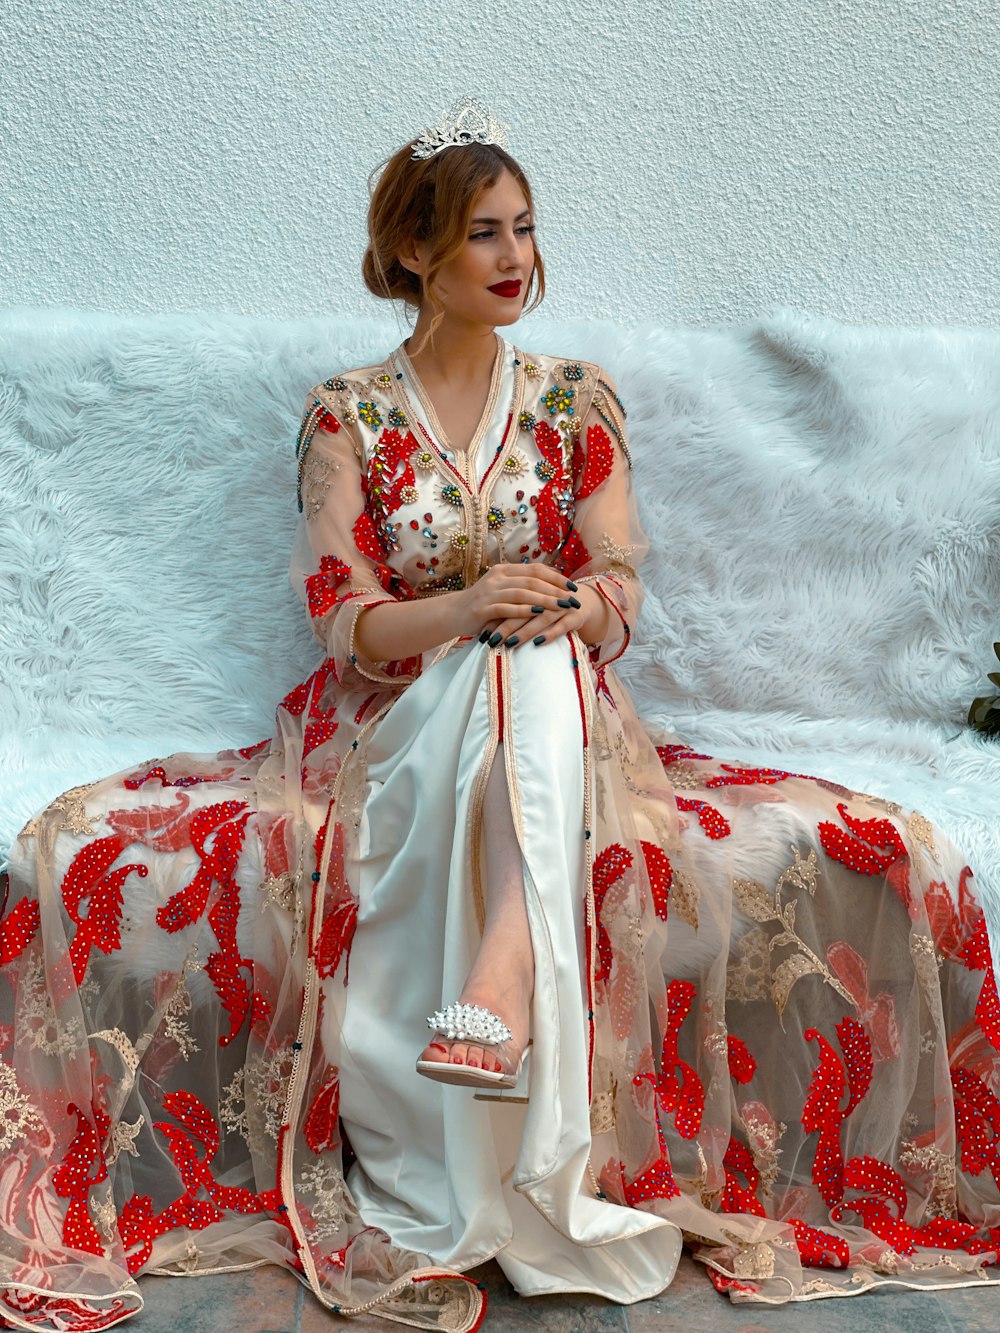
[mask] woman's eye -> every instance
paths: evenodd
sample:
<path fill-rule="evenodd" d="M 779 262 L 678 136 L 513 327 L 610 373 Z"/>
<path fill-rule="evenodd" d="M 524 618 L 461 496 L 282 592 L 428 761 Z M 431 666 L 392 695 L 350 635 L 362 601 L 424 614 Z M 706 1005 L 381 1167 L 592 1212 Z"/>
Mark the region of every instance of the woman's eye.
<path fill-rule="evenodd" d="M 488 238 L 494 234 L 492 230 L 472 234 L 470 237 L 471 240 L 475 240 Z"/>
<path fill-rule="evenodd" d="M 526 234 L 529 234 L 535 231 L 535 224 L 526 224 L 518 228 L 518 230 Z"/>

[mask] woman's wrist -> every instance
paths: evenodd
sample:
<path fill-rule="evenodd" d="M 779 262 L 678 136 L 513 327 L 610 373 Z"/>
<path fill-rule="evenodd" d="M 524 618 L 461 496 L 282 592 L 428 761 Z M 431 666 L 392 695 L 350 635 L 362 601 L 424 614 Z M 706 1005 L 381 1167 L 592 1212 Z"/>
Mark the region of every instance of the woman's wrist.
<path fill-rule="evenodd" d="M 610 632 L 612 611 L 604 597 L 595 585 L 585 582 L 579 582 L 575 596 L 582 602 L 581 608 L 585 615 L 584 622 L 578 631 L 585 644 L 592 647 L 602 643 Z"/>

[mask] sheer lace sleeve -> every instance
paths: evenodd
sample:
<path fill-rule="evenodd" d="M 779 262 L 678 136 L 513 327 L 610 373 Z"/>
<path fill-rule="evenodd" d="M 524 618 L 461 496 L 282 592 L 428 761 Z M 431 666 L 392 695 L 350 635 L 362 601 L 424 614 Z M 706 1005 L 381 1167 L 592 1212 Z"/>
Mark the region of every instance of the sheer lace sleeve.
<path fill-rule="evenodd" d="M 355 642 L 357 619 L 363 610 L 378 603 L 407 600 L 413 595 L 403 579 L 383 563 L 385 554 L 376 524 L 366 505 L 367 482 L 361 446 L 352 431 L 312 392 L 307 399 L 297 445 L 300 517 L 290 563 L 290 582 L 309 613 L 311 628 L 334 663 L 338 681 L 346 688 L 364 688 L 370 682 L 403 687 L 419 675 L 420 657 L 381 662 L 367 660 Z"/>
<path fill-rule="evenodd" d="M 626 412 L 612 380 L 603 369 L 598 368 L 595 392 L 585 413 L 573 455 L 573 488 L 576 502 L 574 525 L 563 547 L 563 570 L 577 582 L 592 583 L 613 609 L 605 640 L 591 647 L 590 658 L 595 666 L 606 665 L 623 655 L 642 603 L 643 591 L 637 572 L 649 543 L 640 523 L 627 440 Z"/>

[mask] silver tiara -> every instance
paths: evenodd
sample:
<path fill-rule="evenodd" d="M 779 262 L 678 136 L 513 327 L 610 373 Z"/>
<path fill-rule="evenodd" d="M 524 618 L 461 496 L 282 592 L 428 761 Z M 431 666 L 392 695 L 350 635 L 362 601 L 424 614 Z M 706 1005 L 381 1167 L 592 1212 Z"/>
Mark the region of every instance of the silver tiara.
<path fill-rule="evenodd" d="M 509 145 L 506 132 L 508 125 L 497 118 L 484 104 L 474 97 L 465 97 L 456 101 L 437 125 L 423 130 L 413 143 L 412 159 L 426 159 L 449 147 L 465 145 L 474 142 L 495 144 L 509 151 Z"/>

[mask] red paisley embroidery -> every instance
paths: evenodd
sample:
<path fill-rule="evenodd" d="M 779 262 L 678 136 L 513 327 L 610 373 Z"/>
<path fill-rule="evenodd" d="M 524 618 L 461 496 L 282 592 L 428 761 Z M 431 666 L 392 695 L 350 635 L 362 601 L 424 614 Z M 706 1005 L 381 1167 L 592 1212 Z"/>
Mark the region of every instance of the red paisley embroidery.
<path fill-rule="evenodd" d="M 869 973 L 867 963 L 855 949 L 845 941 L 835 941 L 827 947 L 827 960 L 832 971 L 850 993 L 858 1007 L 861 1020 L 865 1025 L 872 1042 L 873 1058 L 878 1062 L 897 1057 L 901 1049 L 893 995 L 881 991 L 873 1000 L 868 994 Z"/>
<path fill-rule="evenodd" d="M 599 963 L 594 980 L 607 982 L 610 977 L 613 958 L 613 953 L 609 935 L 603 921 L 603 911 L 605 898 L 609 889 L 620 880 L 632 863 L 632 855 L 624 846 L 616 843 L 604 848 L 595 860 L 593 868 L 593 889 L 595 917 L 598 925 L 597 946 Z"/>
<path fill-rule="evenodd" d="M 53 1185 L 57 1194 L 69 1200 L 62 1230 L 63 1241 L 68 1247 L 99 1256 L 105 1254 L 99 1231 L 90 1217 L 88 1202 L 90 1189 L 107 1178 L 107 1167 L 99 1144 L 108 1131 L 110 1122 L 104 1113 L 97 1110 L 93 1121 L 75 1104 L 70 1104 L 66 1110 L 77 1118 L 77 1131 L 53 1179 Z"/>
<path fill-rule="evenodd" d="M 351 566 L 338 557 L 328 554 L 322 556 L 319 563 L 319 570 L 305 579 L 309 614 L 314 618 L 320 618 L 343 599 L 338 596 L 340 587 L 351 578 Z"/>
<path fill-rule="evenodd" d="M 592 423 L 587 430 L 587 445 L 583 475 L 576 492 L 578 502 L 590 495 L 610 476 L 614 461 L 614 446 L 608 433 L 600 423 Z"/>
<path fill-rule="evenodd" d="M 16 959 L 31 942 L 38 930 L 40 922 L 40 915 L 38 902 L 23 897 L 7 914 L 0 925 L 0 966 L 6 965 Z"/>
<path fill-rule="evenodd" d="M 673 873 L 671 863 L 665 852 L 659 846 L 641 839 L 641 846 L 650 883 L 655 911 L 658 918 L 665 921 L 668 917 L 669 890 L 672 884 Z"/>
<path fill-rule="evenodd" d="M 909 858 L 905 844 L 898 830 L 890 820 L 875 818 L 864 820 L 850 815 L 846 803 L 838 803 L 837 811 L 854 836 L 850 836 L 831 822 L 823 821 L 818 826 L 821 844 L 827 855 L 861 875 L 869 876 L 884 873 L 912 917 L 916 916 L 917 910 L 911 895 L 909 883 Z"/>
<path fill-rule="evenodd" d="M 223 1219 L 226 1211 L 249 1214 L 280 1210 L 280 1193 L 276 1188 L 256 1194 L 245 1188 L 223 1186 L 215 1180 L 211 1167 L 219 1146 L 219 1129 L 204 1104 L 190 1092 L 180 1091 L 165 1094 L 163 1107 L 179 1123 L 155 1122 L 154 1126 L 166 1139 L 172 1157 L 186 1191 L 158 1214 L 154 1214 L 151 1197 L 134 1193 L 126 1202 L 119 1214 L 119 1231 L 126 1251 L 139 1244 L 140 1249 L 127 1257 L 128 1270 L 133 1276 L 151 1259 L 153 1242 L 157 1237 L 177 1228 L 200 1230 Z M 203 1189 L 208 1198 L 195 1197 Z"/>
<path fill-rule="evenodd" d="M 340 1142 L 339 1125 L 339 1097 L 340 1089 L 339 1070 L 332 1065 L 328 1070 L 324 1081 L 312 1101 L 303 1124 L 303 1134 L 310 1149 L 317 1154 L 333 1148 Z"/>
<path fill-rule="evenodd" d="M 841 1125 L 867 1093 L 871 1081 L 873 1065 L 870 1041 L 863 1027 L 851 1018 L 845 1017 L 837 1026 L 836 1031 L 844 1057 L 843 1064 L 825 1037 L 814 1028 L 807 1029 L 804 1034 L 807 1041 L 817 1040 L 820 1050 L 820 1064 L 814 1072 L 800 1120 L 806 1132 L 819 1134 L 812 1174 L 813 1182 L 826 1203 L 831 1206 L 843 1199 L 844 1165 L 841 1147 Z M 848 1098 L 846 1106 L 841 1105 L 846 1091 Z"/>
<path fill-rule="evenodd" d="M 723 817 L 719 811 L 704 801 L 676 796 L 675 800 L 678 810 L 682 812 L 695 812 L 703 832 L 710 838 L 714 840 L 719 840 L 731 835 L 732 829 L 728 821 Z"/>
<path fill-rule="evenodd" d="M 765 1217 L 765 1210 L 756 1196 L 760 1178 L 749 1149 L 731 1137 L 723 1161 L 725 1186 L 720 1200 L 720 1211 L 726 1213 L 741 1213 Z M 736 1172 L 743 1174 L 746 1184 L 740 1184 Z"/>
<path fill-rule="evenodd" d="M 751 1081 L 756 1071 L 757 1065 L 755 1060 L 742 1040 L 730 1034 L 727 1039 L 728 1066 L 732 1078 L 741 1085 L 746 1085 Z"/>
<path fill-rule="evenodd" d="M 802 1264 L 813 1267 L 818 1266 L 838 1268 L 847 1268 L 850 1257 L 849 1243 L 842 1238 L 810 1226 L 798 1218 L 790 1217 L 788 1220 L 794 1228 L 796 1242 Z"/>
<path fill-rule="evenodd" d="M 78 927 L 70 943 L 69 952 L 75 981 L 79 986 L 85 974 L 91 950 L 96 948 L 107 955 L 121 948 L 120 923 L 123 906 L 122 884 L 132 872 L 143 878 L 149 874 L 147 866 L 136 862 L 110 871 L 111 866 L 131 840 L 116 834 L 86 843 L 73 859 L 62 881 L 62 897 L 68 916 Z M 85 918 L 80 915 L 81 903 L 85 898 L 89 900 L 89 909 Z"/>
<path fill-rule="evenodd" d="M 963 950 L 975 933 L 983 918 L 983 910 L 970 890 L 971 868 L 967 866 L 961 871 L 956 904 L 944 882 L 932 881 L 923 898 L 936 951 L 944 957 L 954 960 L 961 960 Z"/>
<path fill-rule="evenodd" d="M 662 1045 L 659 1077 L 652 1071 L 644 1071 L 634 1075 L 633 1084 L 637 1086 L 647 1082 L 653 1086 L 658 1105 L 665 1111 L 675 1116 L 675 1130 L 683 1138 L 693 1138 L 700 1128 L 704 1105 L 704 1090 L 702 1082 L 695 1069 L 680 1057 L 678 1050 L 678 1038 L 681 1027 L 690 1011 L 697 990 L 692 982 L 675 978 L 668 984 L 666 1022 Z"/>

